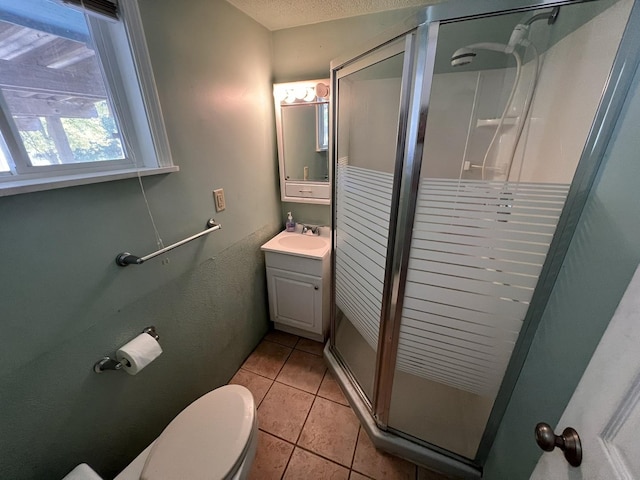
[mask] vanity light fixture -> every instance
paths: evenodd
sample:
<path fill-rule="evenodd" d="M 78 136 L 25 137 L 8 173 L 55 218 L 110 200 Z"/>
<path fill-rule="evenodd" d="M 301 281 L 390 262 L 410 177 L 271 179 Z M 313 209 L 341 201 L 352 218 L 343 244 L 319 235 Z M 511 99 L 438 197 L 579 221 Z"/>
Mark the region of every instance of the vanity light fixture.
<path fill-rule="evenodd" d="M 299 82 L 289 84 L 279 84 L 274 87 L 274 98 L 280 103 L 290 104 L 318 102 L 327 102 L 329 95 L 329 85 L 322 83 L 309 83 L 301 86 Z"/>
<path fill-rule="evenodd" d="M 329 164 L 328 157 L 330 82 L 329 77 L 274 85 L 273 89 L 280 178 L 281 201 L 324 205 L 330 205 L 331 189 L 329 179 Z"/>

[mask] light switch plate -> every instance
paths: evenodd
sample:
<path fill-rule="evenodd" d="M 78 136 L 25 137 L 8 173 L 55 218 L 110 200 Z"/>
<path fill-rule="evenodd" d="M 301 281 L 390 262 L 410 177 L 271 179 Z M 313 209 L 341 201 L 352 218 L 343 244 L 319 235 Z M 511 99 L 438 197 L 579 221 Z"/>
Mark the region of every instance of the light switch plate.
<path fill-rule="evenodd" d="M 213 190 L 213 194 L 215 203 L 215 207 L 217 213 L 218 212 L 225 210 L 226 206 L 225 198 L 224 196 L 224 192 L 222 188 L 218 189 Z"/>

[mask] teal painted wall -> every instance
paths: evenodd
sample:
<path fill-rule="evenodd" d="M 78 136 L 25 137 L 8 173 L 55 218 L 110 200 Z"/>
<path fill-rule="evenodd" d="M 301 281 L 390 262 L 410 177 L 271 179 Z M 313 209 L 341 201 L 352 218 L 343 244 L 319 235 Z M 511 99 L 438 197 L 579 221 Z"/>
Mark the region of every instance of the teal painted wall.
<path fill-rule="evenodd" d="M 77 463 L 88 462 L 104 477 L 112 477 L 158 434 L 173 416 L 199 395 L 226 382 L 268 327 L 263 258 L 258 247 L 284 225 L 284 211 L 293 210 L 297 221 L 329 224 L 330 207 L 279 203 L 271 83 L 327 76 L 330 60 L 403 19 L 408 12 L 399 11 L 270 32 L 223 1 L 192 0 L 187 10 L 171 0 L 140 0 L 143 21 L 175 163 L 182 169 L 179 173 L 142 179 L 161 235 L 167 244 L 197 232 L 211 215 L 223 225 L 223 229 L 170 253 L 168 265 L 157 258 L 140 267 L 116 267 L 112 258 L 123 249 L 142 255 L 157 248 L 138 182 L 134 179 L 0 198 L 0 248 L 5 254 L 0 272 L 0 426 L 0 477 L 16 479 L 60 478 Z M 635 185 L 640 169 L 635 154 L 640 148 L 635 128 L 640 122 L 640 82 L 638 78 L 589 201 L 486 466 L 486 479 L 527 478 L 539 455 L 531 436 L 536 421 L 557 422 L 640 258 L 640 192 Z M 165 353 L 137 377 L 114 371 L 97 376 L 90 371 L 94 362 L 128 341 L 151 323 L 157 326 Z M 215 215 L 211 190 L 224 187 L 228 209 Z M 558 368 L 561 359 L 570 367 Z"/>
<path fill-rule="evenodd" d="M 373 38 L 406 19 L 421 7 L 414 7 L 358 16 L 337 20 L 279 30 L 273 32 L 274 61 L 273 65 L 274 83 L 297 81 L 319 78 L 328 78 L 330 73 L 330 62 L 369 41 Z"/>
<path fill-rule="evenodd" d="M 640 260 L 640 189 L 637 184 L 640 177 L 640 138 L 636 132 L 640 121 L 640 73 L 637 72 L 632 87 L 578 226 L 508 407 L 485 468 L 485 478 L 492 480 L 515 480 L 528 479 L 541 453 L 535 443 L 533 433 L 535 424 L 541 421 L 556 425 L 582 375 Z"/>
<path fill-rule="evenodd" d="M 279 229 L 281 217 L 279 200 L 272 100 L 271 33 L 224 1 L 192 0 L 187 8 L 170 0 L 140 0 L 141 11 L 174 160 L 181 172 L 143 179 L 151 208 L 165 245 L 200 231 L 208 218 L 214 216 L 224 228 L 171 252 L 165 265 L 159 257 L 140 266 L 116 267 L 113 257 L 125 249 L 141 256 L 157 248 L 137 179 L 120 181 L 0 198 L 0 249 L 4 254 L 0 277 L 0 478 L 15 479 L 61 478 L 79 462 L 89 462 L 104 478 L 112 478 L 163 429 L 178 412 L 198 396 L 228 381 L 268 328 L 263 257 L 258 247 Z M 92 373 L 92 364 L 104 355 L 109 355 L 152 323 L 157 327 L 165 353 L 134 378 L 122 372 Z M 217 215 L 214 211 L 212 189 L 224 187 L 228 208 Z"/>

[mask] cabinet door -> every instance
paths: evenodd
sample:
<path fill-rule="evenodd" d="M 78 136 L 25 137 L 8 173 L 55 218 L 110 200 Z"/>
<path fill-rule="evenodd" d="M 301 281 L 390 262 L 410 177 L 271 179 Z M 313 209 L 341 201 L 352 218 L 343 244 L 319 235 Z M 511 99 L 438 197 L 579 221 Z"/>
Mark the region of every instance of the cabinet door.
<path fill-rule="evenodd" d="M 273 268 L 267 268 L 267 276 L 269 295 L 270 314 L 273 321 L 285 324 L 316 333 L 322 333 L 322 278 Z"/>

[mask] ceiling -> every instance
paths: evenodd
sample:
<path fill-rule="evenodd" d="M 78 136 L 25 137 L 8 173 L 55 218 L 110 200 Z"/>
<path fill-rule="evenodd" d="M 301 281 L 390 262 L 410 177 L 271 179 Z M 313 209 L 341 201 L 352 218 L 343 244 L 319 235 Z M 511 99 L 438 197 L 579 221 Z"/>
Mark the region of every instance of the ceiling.
<path fill-rule="evenodd" d="M 298 26 L 316 23 L 389 10 L 394 10 L 428 4 L 437 3 L 438 0 L 226 0 L 230 3 L 272 31 Z"/>

